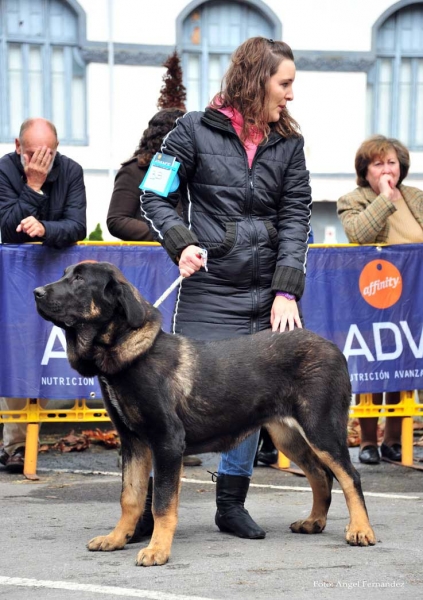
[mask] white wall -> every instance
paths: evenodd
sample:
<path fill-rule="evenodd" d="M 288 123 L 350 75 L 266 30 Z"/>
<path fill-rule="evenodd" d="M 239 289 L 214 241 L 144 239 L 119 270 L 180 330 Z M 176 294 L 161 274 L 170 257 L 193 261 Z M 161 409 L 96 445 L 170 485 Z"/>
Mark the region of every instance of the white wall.
<path fill-rule="evenodd" d="M 118 169 L 120 163 L 132 154 L 150 118 L 157 111 L 156 104 L 162 83 L 163 68 L 115 65 L 113 73 L 113 120 L 110 119 L 109 82 L 109 68 L 107 64 L 91 63 L 87 68 L 88 147 L 61 146 L 60 151 L 79 162 L 84 167 L 88 199 L 88 228 L 90 232 L 99 221 L 106 239 L 111 239 L 105 225 L 107 211 L 113 185 L 109 172 Z M 294 87 L 295 99 L 289 108 L 300 124 L 305 140 L 307 165 L 312 174 L 313 197 L 316 201 L 328 199 L 334 200 L 355 186 L 354 163 L 355 152 L 366 135 L 366 87 L 367 77 L 365 73 L 319 72 L 298 71 Z M 374 23 L 396 0 L 294 0 L 288 1 L 266 0 L 266 4 L 277 14 L 283 26 L 283 37 L 295 50 L 328 51 L 369 51 L 371 47 L 371 34 Z M 172 45 L 176 43 L 176 18 L 191 3 L 186 0 L 162 0 L 159 6 L 151 5 L 150 0 L 113 0 L 113 42 L 133 44 Z M 81 7 L 87 12 L 87 42 L 107 42 L 109 34 L 108 0 L 79 0 Z M 423 153 L 413 153 L 410 173 L 423 171 Z M 13 145 L 1 144 L 0 155 L 13 150 Z M 420 185 L 420 182 L 409 180 L 410 185 Z"/>
<path fill-rule="evenodd" d="M 301 127 L 305 140 L 305 150 L 308 168 L 313 172 L 326 173 L 347 173 L 352 172 L 355 152 L 365 136 L 365 121 L 366 107 L 365 103 L 366 87 L 366 75 L 362 73 L 327 73 L 298 71 L 294 87 L 294 100 L 290 105 L 290 111 Z"/>
<path fill-rule="evenodd" d="M 374 23 L 386 9 L 395 3 L 388 0 L 315 0 L 262 0 L 277 15 L 282 23 L 284 40 L 297 50 L 316 50 L 369 51 L 371 46 L 371 28 Z M 152 5 L 150 0 L 113 0 L 113 38 L 115 42 L 126 43 L 161 45 L 172 45 L 176 43 L 176 18 L 191 2 L 184 0 L 161 0 L 159 8 Z M 87 38 L 92 41 L 105 41 L 108 37 L 108 14 L 109 0 L 79 0 L 80 5 L 87 12 Z"/>
<path fill-rule="evenodd" d="M 282 23 L 283 38 L 293 49 L 306 50 L 367 51 L 371 49 L 371 29 L 374 23 L 386 9 L 395 3 L 388 0 L 338 0 L 294 0 L 283 2 L 279 0 L 266 0 L 266 4 L 278 15 Z"/>
<path fill-rule="evenodd" d="M 88 64 L 87 75 L 88 122 L 88 135 L 89 145 L 81 147 L 62 147 L 61 151 L 66 154 L 72 153 L 72 157 L 79 162 L 87 169 L 101 169 L 118 168 L 120 163 L 128 158 L 133 152 L 150 119 L 158 110 L 156 105 L 159 95 L 165 69 L 161 67 L 150 67 L 115 65 L 113 72 L 113 118 L 111 123 L 110 112 L 109 81 L 109 68 L 107 64 Z M 113 137 L 111 149 L 110 147 L 111 133 Z"/>
<path fill-rule="evenodd" d="M 60 151 L 80 163 L 84 167 L 87 192 L 87 220 L 89 233 L 100 221 L 104 239 L 115 239 L 107 232 L 106 221 L 107 211 L 113 187 L 113 180 L 107 170 L 116 171 L 122 162 L 132 155 L 150 119 L 157 111 L 156 105 L 162 83 L 162 76 L 166 69 L 159 67 L 147 67 L 115 65 L 113 73 L 113 123 L 110 122 L 109 81 L 109 67 L 105 64 L 89 64 L 87 71 L 88 124 L 89 145 L 80 147 L 70 146 L 61 146 Z M 102 173 L 93 173 L 92 170 L 102 170 Z M 111 134 L 114 139 L 110 145 Z"/>
<path fill-rule="evenodd" d="M 162 0 L 159 5 L 152 4 L 150 0 L 112 0 L 113 12 L 113 40 L 117 43 L 163 45 L 174 45 L 176 41 L 176 28 L 175 24 L 177 16 L 189 4 L 184 0 Z M 81 6 L 87 13 L 87 38 L 91 41 L 104 41 L 108 39 L 109 31 L 109 0 L 78 0 Z"/>

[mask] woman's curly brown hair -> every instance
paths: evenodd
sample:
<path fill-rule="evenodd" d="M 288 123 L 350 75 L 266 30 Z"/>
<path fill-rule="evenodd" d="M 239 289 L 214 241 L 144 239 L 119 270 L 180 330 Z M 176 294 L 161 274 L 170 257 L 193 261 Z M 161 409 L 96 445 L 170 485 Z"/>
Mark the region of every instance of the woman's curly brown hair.
<path fill-rule="evenodd" d="M 144 132 L 138 146 L 134 152 L 133 157 L 137 157 L 139 167 L 148 166 L 155 153 L 160 150 L 164 138 L 172 129 L 177 119 L 186 113 L 179 108 L 167 108 L 159 111 L 150 119 L 147 129 Z"/>
<path fill-rule="evenodd" d="M 278 122 L 270 124 L 267 122 L 268 116 L 267 110 L 268 88 L 269 79 L 277 72 L 282 61 L 287 60 L 295 61 L 291 48 L 285 42 L 272 40 L 262 37 L 253 37 L 241 44 L 232 56 L 230 65 L 222 83 L 221 91 L 213 99 L 210 105 L 214 108 L 234 107 L 242 114 L 244 122 L 240 137 L 244 142 L 249 136 L 249 130 L 251 126 L 256 128 L 266 139 L 273 128 L 284 137 L 300 136 L 300 129 L 298 123 L 292 118 L 287 109 L 282 111 Z"/>

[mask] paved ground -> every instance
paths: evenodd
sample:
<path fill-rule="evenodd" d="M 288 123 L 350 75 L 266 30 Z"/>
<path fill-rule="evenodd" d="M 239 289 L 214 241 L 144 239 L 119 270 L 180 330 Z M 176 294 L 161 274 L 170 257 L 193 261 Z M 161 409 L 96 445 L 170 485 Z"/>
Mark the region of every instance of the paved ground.
<path fill-rule="evenodd" d="M 242 540 L 220 533 L 214 524 L 214 485 L 207 471 L 214 471 L 218 463 L 216 455 L 204 455 L 202 467 L 186 468 L 182 488 L 179 524 L 170 561 L 166 566 L 151 568 L 134 567 L 135 556 L 143 544 L 128 545 L 123 551 L 108 553 L 90 553 L 84 546 L 91 537 L 110 531 L 119 517 L 120 476 L 116 450 L 105 450 L 98 445 L 83 452 L 66 454 L 50 452 L 39 457 L 39 482 L 34 483 L 0 469 L 0 529 L 1 533 L 0 598 L 42 600 L 93 600 L 102 596 L 114 598 L 144 598 L 148 600 L 221 600 L 225 599 L 256 600 L 327 598 L 355 598 L 382 597 L 387 600 L 405 597 L 410 600 L 423 597 L 423 472 L 383 463 L 374 467 L 358 464 L 356 448 L 351 450 L 351 456 L 361 475 L 370 517 L 379 542 L 374 548 L 352 548 L 345 544 L 343 530 L 348 521 L 348 513 L 342 494 L 334 493 L 327 528 L 323 534 L 313 536 L 293 535 L 288 525 L 310 511 L 311 497 L 306 479 L 292 474 L 265 467 L 256 467 L 246 507 L 267 532 L 266 540 Z M 423 457 L 423 452 L 420 448 L 416 455 Z M 45 426 L 43 436 L 49 434 Z"/>

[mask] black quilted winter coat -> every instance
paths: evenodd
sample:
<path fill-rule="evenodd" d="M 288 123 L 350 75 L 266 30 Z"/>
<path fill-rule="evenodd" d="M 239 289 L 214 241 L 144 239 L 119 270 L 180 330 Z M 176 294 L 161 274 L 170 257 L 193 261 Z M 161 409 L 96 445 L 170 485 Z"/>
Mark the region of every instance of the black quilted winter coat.
<path fill-rule="evenodd" d="M 203 269 L 183 281 L 175 308 L 173 331 L 190 337 L 211 340 L 253 333 L 270 327 L 270 313 L 276 290 L 293 293 L 299 300 L 304 290 L 307 244 L 310 226 L 311 192 L 305 162 L 302 137 L 285 138 L 273 131 L 265 144 L 259 146 L 250 169 L 245 150 L 228 117 L 211 108 L 204 112 L 191 112 L 182 117 L 165 140 L 161 151 L 176 158 L 181 164 L 179 171 L 181 183 L 178 191 L 165 198 L 148 191 L 141 194 L 141 209 L 155 234 L 175 263 L 184 248 L 192 244 L 208 249 L 208 273 Z M 183 219 L 174 210 L 180 198 L 183 206 Z"/>

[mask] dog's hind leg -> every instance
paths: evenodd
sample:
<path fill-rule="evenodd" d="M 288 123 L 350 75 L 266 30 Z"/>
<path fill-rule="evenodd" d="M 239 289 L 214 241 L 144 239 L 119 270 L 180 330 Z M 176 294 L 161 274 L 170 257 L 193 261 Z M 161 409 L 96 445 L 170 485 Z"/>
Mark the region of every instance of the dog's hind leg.
<path fill-rule="evenodd" d="M 181 481 L 182 461 L 182 454 L 179 460 L 171 461 L 169 458 L 169 463 L 175 462 L 172 466 L 169 465 L 160 467 L 156 462 L 154 468 L 155 473 L 154 478 L 153 508 L 154 522 L 154 531 L 149 545 L 138 553 L 135 565 L 142 566 L 164 565 L 169 558 L 174 535 L 177 527 L 179 498 Z"/>
<path fill-rule="evenodd" d="M 351 545 L 367 546 L 376 544 L 376 537 L 370 524 L 361 485 L 361 480 L 359 474 L 352 464 L 346 442 L 341 442 L 341 446 L 336 454 L 339 459 L 334 458 L 334 453 L 327 449 L 313 447 L 316 453 L 324 464 L 333 472 L 343 491 L 349 512 L 350 516 L 350 522 L 346 529 L 346 541 Z"/>
<path fill-rule="evenodd" d="M 298 520 L 290 525 L 290 529 L 295 533 L 303 533 L 310 534 L 322 532 L 326 525 L 327 515 L 331 502 L 331 494 L 333 475 L 322 463 L 303 437 L 297 422 L 293 419 L 284 419 L 283 422 L 273 422 L 266 426 L 276 448 L 284 454 L 304 471 L 312 489 L 313 495 L 313 503 L 310 515 L 305 519 Z"/>
<path fill-rule="evenodd" d="M 93 538 L 87 546 L 90 551 L 110 551 L 122 549 L 131 538 L 133 534 L 144 507 L 152 461 L 151 452 L 147 447 L 138 443 L 133 437 L 129 448 L 122 441 L 122 453 L 123 463 L 121 501 L 121 517 L 113 531 L 107 535 Z"/>

